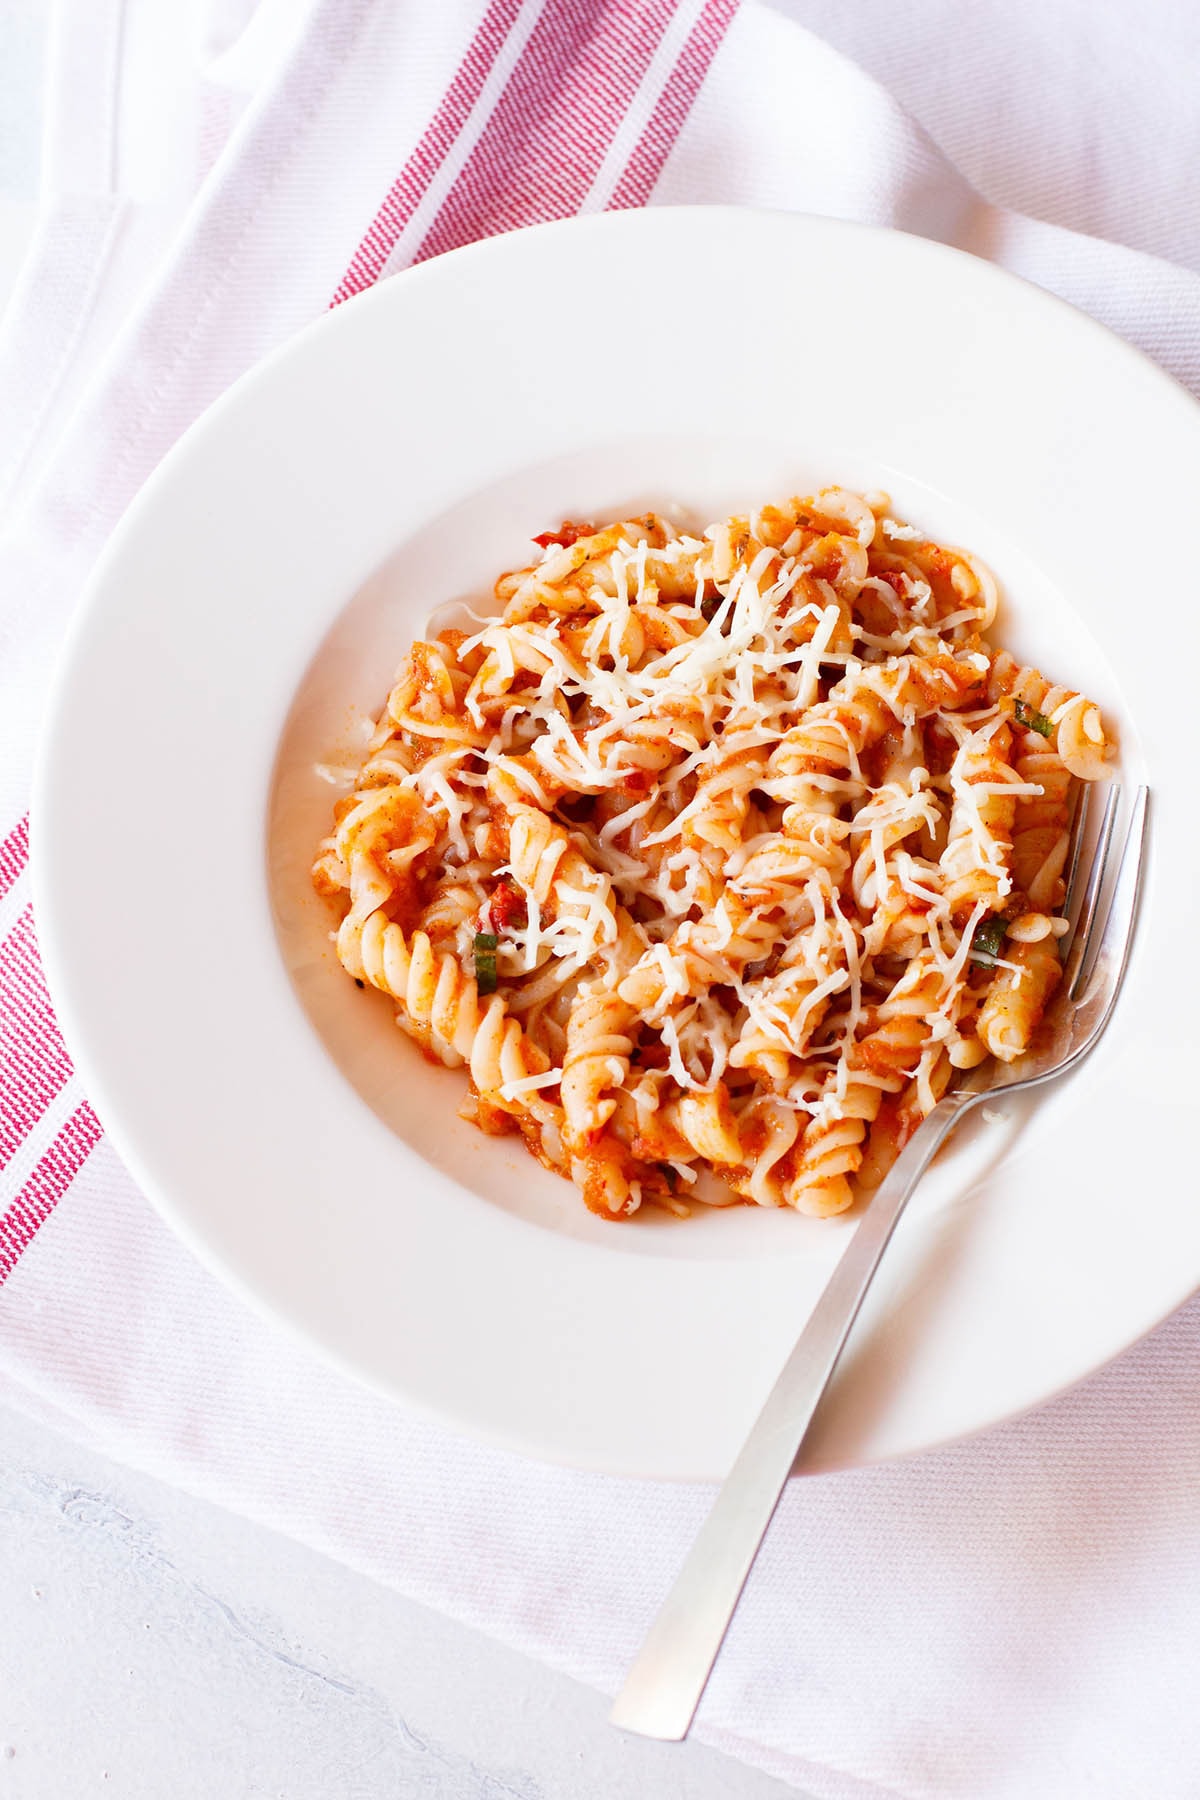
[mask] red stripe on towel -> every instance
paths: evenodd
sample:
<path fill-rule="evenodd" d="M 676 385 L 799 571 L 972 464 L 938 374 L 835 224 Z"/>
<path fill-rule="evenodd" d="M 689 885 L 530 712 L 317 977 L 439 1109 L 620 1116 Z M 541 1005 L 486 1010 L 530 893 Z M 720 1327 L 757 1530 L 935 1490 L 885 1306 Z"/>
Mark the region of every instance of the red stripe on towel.
<path fill-rule="evenodd" d="M 485 82 L 521 8 L 522 0 L 492 0 L 461 65 L 418 145 L 387 194 L 332 299 L 334 306 L 376 282 L 396 241 L 437 174 L 477 102 Z"/>
<path fill-rule="evenodd" d="M 72 1067 L 52 1009 L 38 954 L 31 909 L 27 908 L 0 950 L 0 1170 L 8 1162 L 71 1076 Z"/>
<path fill-rule="evenodd" d="M 472 150 L 420 248 L 417 261 L 501 232 L 573 214 L 584 200 L 675 10 L 674 0 L 608 0 L 607 4 L 580 7 L 576 0 L 551 0 L 533 32 L 485 129 Z"/>
<path fill-rule="evenodd" d="M 0 1221 L 0 1284 L 10 1275 L 18 1260 L 68 1188 L 102 1135 L 101 1127 L 90 1106 L 84 1101 L 70 1117 Z"/>
<path fill-rule="evenodd" d="M 740 0 L 710 0 L 693 28 L 628 165 L 609 202 L 610 210 L 638 208 L 647 202 L 667 158 L 687 118 L 712 61 L 737 10 Z"/>
<path fill-rule="evenodd" d="M 12 887 L 27 865 L 29 853 L 29 821 L 27 815 L 13 828 L 0 846 L 0 899 Z"/>

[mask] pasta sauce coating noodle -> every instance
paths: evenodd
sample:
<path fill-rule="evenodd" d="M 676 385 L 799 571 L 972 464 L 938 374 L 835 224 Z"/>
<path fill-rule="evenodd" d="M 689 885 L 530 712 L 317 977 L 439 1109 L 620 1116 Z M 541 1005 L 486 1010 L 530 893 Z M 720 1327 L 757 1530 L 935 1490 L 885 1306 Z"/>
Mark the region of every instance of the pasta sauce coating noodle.
<path fill-rule="evenodd" d="M 1109 747 L 1097 707 L 991 644 L 997 584 L 971 554 L 935 543 L 891 516 L 887 496 L 831 489 L 688 534 L 653 514 L 604 526 L 573 522 L 536 538 L 540 559 L 497 581 L 498 614 L 471 635 L 451 629 L 411 647 L 350 793 L 339 802 L 313 880 L 338 906 L 337 954 L 351 977 L 390 996 L 400 1023 L 430 1058 L 467 1073 L 466 1115 L 487 1132 L 518 1131 L 535 1157 L 576 1183 L 589 1209 L 608 1219 L 627 1218 L 650 1201 L 683 1212 L 690 1200 L 751 1202 L 831 1216 L 878 1180 L 959 1070 L 1024 1052 L 1059 981 L 1064 868 L 1077 783 L 1102 778 Z"/>

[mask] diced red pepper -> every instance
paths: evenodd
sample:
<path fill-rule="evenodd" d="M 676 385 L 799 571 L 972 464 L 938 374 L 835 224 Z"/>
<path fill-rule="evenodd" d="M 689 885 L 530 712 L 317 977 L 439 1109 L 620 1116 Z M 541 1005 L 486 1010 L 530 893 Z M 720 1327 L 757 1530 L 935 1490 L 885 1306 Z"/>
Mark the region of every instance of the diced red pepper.
<path fill-rule="evenodd" d="M 581 538 L 593 535 L 596 529 L 593 524 L 565 521 L 557 532 L 547 532 L 534 536 L 532 541 L 541 548 L 546 548 L 552 545 L 568 548 Z"/>
<path fill-rule="evenodd" d="M 514 927 L 521 929 L 527 924 L 527 905 L 525 895 L 515 883 L 506 879 L 499 882 L 493 891 L 485 909 L 495 931 L 502 934 Z"/>

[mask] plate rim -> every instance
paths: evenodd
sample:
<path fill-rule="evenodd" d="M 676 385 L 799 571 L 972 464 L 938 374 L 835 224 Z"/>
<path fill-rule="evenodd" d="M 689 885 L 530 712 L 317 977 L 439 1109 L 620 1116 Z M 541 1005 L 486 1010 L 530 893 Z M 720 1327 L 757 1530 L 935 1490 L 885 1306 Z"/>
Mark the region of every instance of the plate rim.
<path fill-rule="evenodd" d="M 1005 291 L 1012 283 L 1070 317 L 1073 330 L 1087 330 L 1174 403 L 1184 402 L 1200 448 L 1200 404 L 1180 382 L 1139 348 L 1061 298 L 994 263 L 955 246 L 882 226 L 768 208 L 704 206 L 652 208 L 637 213 L 601 214 L 551 222 L 476 242 L 382 281 L 347 304 L 315 318 L 246 371 L 189 425 L 158 463 L 116 525 L 90 573 L 61 644 L 36 754 L 31 821 L 31 873 L 45 971 L 58 1019 L 84 1087 L 120 1157 L 151 1204 L 192 1253 L 259 1314 L 283 1325 L 291 1337 L 359 1382 L 455 1432 L 518 1454 L 571 1467 L 658 1479 L 705 1480 L 713 1475 L 615 1469 L 610 1458 L 559 1457 L 548 1444 L 518 1441 L 506 1430 L 491 1431 L 477 1416 L 460 1417 L 344 1354 L 253 1282 L 204 1233 L 198 1222 L 151 1174 L 142 1175 L 136 1124 L 129 1127 L 120 1103 L 113 1104 L 103 1063 L 92 1055 L 94 1028 L 76 1014 L 56 892 L 47 888 L 47 858 L 38 854 L 41 837 L 54 813 L 53 738 L 100 596 L 158 497 L 199 438 L 209 432 L 271 371 L 301 355 L 313 339 L 354 327 L 339 322 L 396 303 L 396 291 L 446 279 L 447 270 L 511 253 L 515 241 L 627 231 L 630 219 L 661 221 L 683 214 L 696 223 L 757 219 L 804 230 L 808 225 L 878 241 L 903 239 L 933 258 L 971 267 Z M 897 1460 L 969 1438 L 1065 1394 L 1148 1335 L 1196 1290 L 1190 1281 L 1138 1335 L 1115 1348 L 1110 1356 L 1032 1401 L 984 1421 L 967 1432 L 958 1431 L 888 1454 L 828 1466 L 861 1467 L 882 1460 Z"/>

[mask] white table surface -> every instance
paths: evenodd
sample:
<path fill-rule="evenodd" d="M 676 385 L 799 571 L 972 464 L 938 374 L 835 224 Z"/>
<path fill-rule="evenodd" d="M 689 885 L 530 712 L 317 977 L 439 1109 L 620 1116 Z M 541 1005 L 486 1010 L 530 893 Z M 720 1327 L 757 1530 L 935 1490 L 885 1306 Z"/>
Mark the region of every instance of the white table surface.
<path fill-rule="evenodd" d="M 120 1467 L 0 1407 L 0 1800 L 174 1799 L 405 1800 L 626 1800 L 764 1800 L 796 1791 L 695 1744 L 662 1746 L 623 1737 L 606 1726 L 603 1698 L 285 1539 Z M 775 0 L 885 81 L 991 198 L 1153 250 L 1195 260 L 1194 169 L 1163 169 L 1162 206 L 1147 210 L 1137 182 L 1102 184 L 1100 210 L 1080 216 L 1084 176 L 1107 151 L 1144 171 L 1153 167 L 1155 88 L 1127 77 L 1128 31 L 1166 33 L 1179 41 L 1181 73 L 1195 38 L 1194 12 L 1169 0 L 1146 0 L 1131 13 L 1081 0 L 1012 8 L 1008 0 L 924 0 L 903 9 L 881 0 L 846 8 L 839 0 Z M 39 0 L 0 0 L 0 303 L 13 284 L 35 215 L 45 11 Z M 1037 106 L 1038 84 L 1026 82 L 1048 11 L 1078 18 L 1080 43 L 1123 91 L 1118 133 L 1106 107 L 1087 119 Z M 978 115 L 955 105 L 956 88 L 977 76 L 971 41 L 986 22 L 988 36 L 1006 32 L 1012 55 L 991 61 Z"/>
<path fill-rule="evenodd" d="M 626 1737 L 607 1726 L 603 1697 L 284 1538 L 124 1469 L 0 1408 L 0 1800 L 385 1800 L 770 1800 L 796 1791 L 699 1745 L 667 1746 Z"/>

